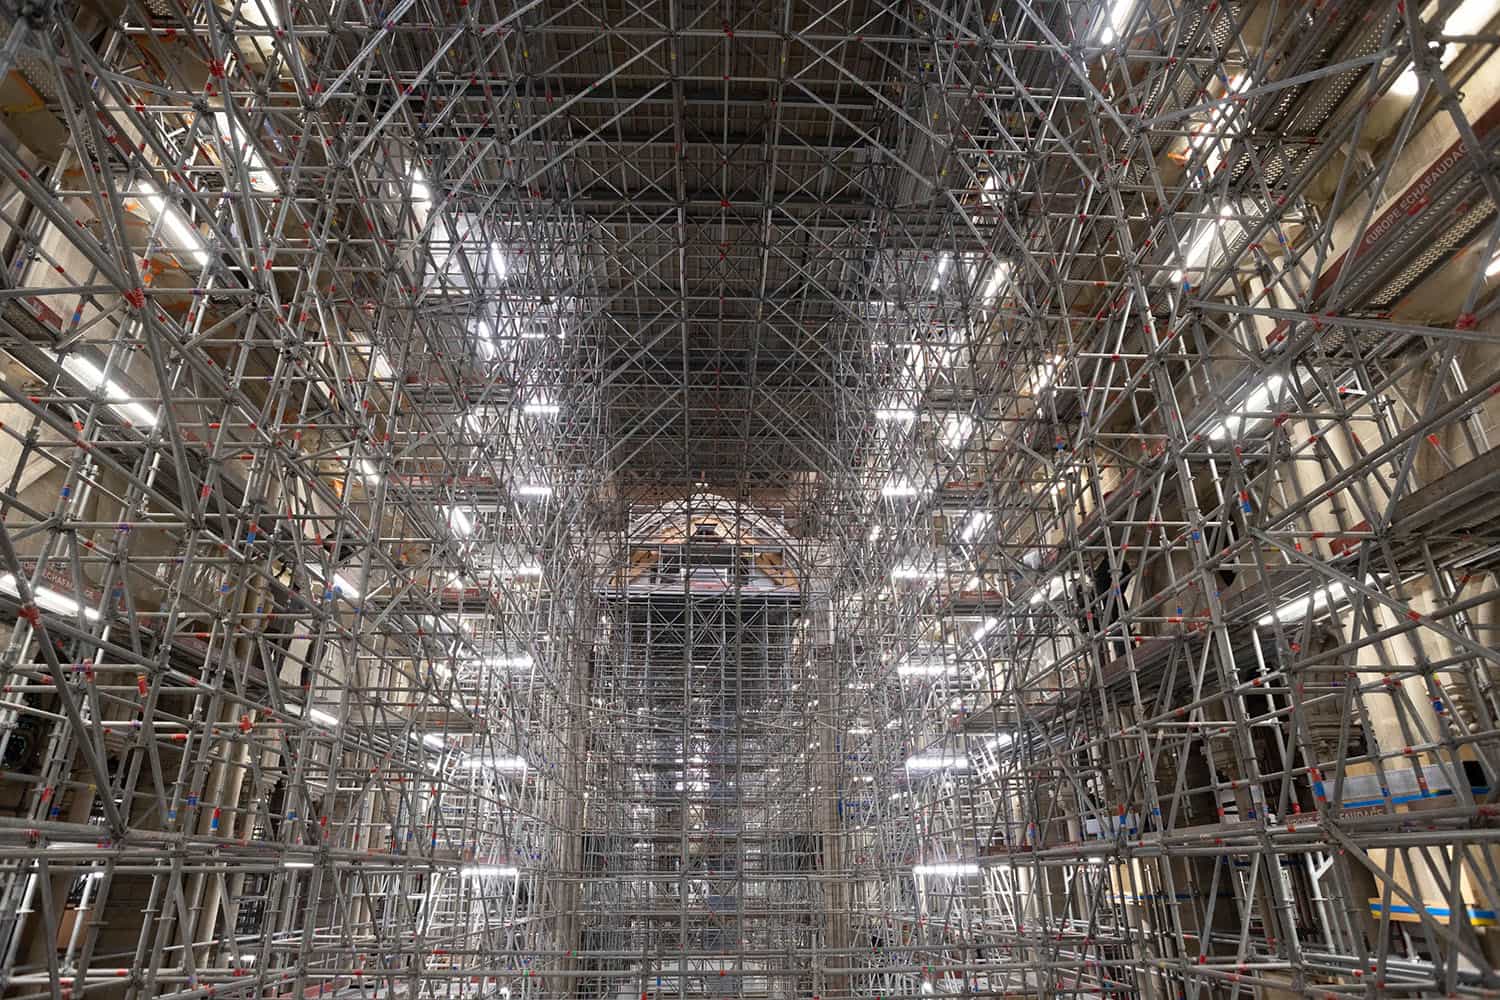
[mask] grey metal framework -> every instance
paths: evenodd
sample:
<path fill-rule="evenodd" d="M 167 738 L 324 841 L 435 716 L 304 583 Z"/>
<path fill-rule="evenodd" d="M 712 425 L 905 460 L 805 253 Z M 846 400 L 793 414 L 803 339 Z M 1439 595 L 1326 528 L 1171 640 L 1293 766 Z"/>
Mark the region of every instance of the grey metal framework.
<path fill-rule="evenodd" d="M 588 0 L 3 0 L 0 122 L 0 992 L 9 997 L 813 998 L 975 995 L 1162 999 L 1500 995 L 1500 367 L 1500 0 Z"/>

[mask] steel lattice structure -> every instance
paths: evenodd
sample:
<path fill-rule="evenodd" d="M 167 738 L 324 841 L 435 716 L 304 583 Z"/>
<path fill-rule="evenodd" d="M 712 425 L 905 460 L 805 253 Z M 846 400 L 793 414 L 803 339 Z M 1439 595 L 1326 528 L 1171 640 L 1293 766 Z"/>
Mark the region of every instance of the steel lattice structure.
<path fill-rule="evenodd" d="M 0 717 L 0 990 L 14 997 L 812 998 L 974 995 L 1161 999 L 1500 995 L 1500 452 L 1500 297 L 1500 0 L 840 0 L 391 0 L 6 0 L 0 55 L 0 609 L 5 631 Z"/>

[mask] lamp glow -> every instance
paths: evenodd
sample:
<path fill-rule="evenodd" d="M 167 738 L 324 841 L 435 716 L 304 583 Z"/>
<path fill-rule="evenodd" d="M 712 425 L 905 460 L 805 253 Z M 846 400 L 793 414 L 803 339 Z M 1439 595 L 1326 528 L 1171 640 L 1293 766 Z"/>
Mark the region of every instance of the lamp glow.
<path fill-rule="evenodd" d="M 76 615 L 79 610 L 79 603 L 72 598 L 46 587 L 38 586 L 33 589 L 33 596 L 37 605 L 45 610 L 67 615 Z M 0 589 L 12 596 L 20 596 L 16 579 L 13 574 L 7 573 L 0 576 Z M 82 610 L 86 620 L 94 621 L 100 618 L 99 611 L 85 606 Z"/>

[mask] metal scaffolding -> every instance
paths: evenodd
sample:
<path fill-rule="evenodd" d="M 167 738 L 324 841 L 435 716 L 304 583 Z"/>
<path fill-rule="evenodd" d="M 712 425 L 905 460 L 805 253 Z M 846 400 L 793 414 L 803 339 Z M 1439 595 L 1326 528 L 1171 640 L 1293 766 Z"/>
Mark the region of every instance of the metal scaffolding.
<path fill-rule="evenodd" d="M 327 0 L 7 0 L 0 61 L 0 628 L 0 992 L 9 997 L 761 998 L 783 1000 L 979 995 L 1173 1000 L 1500 994 L 1500 453 L 1489 442 L 1500 414 L 1500 0 L 976 0 L 718 1 Z"/>

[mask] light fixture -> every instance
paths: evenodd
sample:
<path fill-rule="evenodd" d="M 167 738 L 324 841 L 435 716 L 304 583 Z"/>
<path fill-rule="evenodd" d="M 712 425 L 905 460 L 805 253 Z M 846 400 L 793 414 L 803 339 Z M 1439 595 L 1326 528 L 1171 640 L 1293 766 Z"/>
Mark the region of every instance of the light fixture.
<path fill-rule="evenodd" d="M 915 865 L 912 870 L 913 874 L 919 876 L 953 876 L 976 875 L 981 871 L 977 863 L 950 862 Z"/>
<path fill-rule="evenodd" d="M 521 496 L 537 498 L 550 496 L 553 492 L 552 487 L 544 484 L 520 484 L 515 487 L 516 494 Z"/>
<path fill-rule="evenodd" d="M 981 297 L 986 303 L 993 302 L 1001 292 L 1008 286 L 1012 272 L 1012 264 L 1007 261 L 996 262 Z"/>
<path fill-rule="evenodd" d="M 237 121 L 223 111 L 216 111 L 213 116 L 221 141 L 247 168 L 251 186 L 260 190 L 275 191 L 279 189 L 272 173 L 254 145 L 243 132 Z M 269 9 L 272 0 L 263 0 Z"/>
<path fill-rule="evenodd" d="M 315 866 L 315 862 L 308 860 L 283 860 L 282 867 L 288 869 L 310 869 Z"/>
<path fill-rule="evenodd" d="M 494 324 L 487 319 L 480 318 L 475 321 L 475 331 L 481 354 L 487 359 L 494 359 L 498 354 L 498 350 L 495 344 L 495 338 L 496 332 Z"/>
<path fill-rule="evenodd" d="M 1471 36 L 1480 33 L 1497 12 L 1496 0 L 1463 0 L 1444 21 L 1430 24 L 1429 28 L 1432 34 L 1459 37 Z M 1402 96 L 1415 96 L 1420 88 L 1420 82 L 1414 67 L 1408 67 L 1392 86 L 1392 93 Z M 1459 43 L 1445 41 L 1439 61 L 1442 68 L 1448 68 L 1461 51 Z"/>
<path fill-rule="evenodd" d="M 209 253 L 198 230 L 188 222 L 175 206 L 169 205 L 153 182 L 147 180 L 139 185 L 138 196 L 161 221 L 161 226 L 176 243 L 177 247 L 184 249 L 199 267 L 205 267 L 209 260 Z"/>
<path fill-rule="evenodd" d="M 942 574 L 939 570 L 912 566 L 900 566 L 891 568 L 890 575 L 891 579 L 897 581 L 924 580 L 935 580 L 940 578 Z"/>
<path fill-rule="evenodd" d="M 1319 612 L 1342 604 L 1353 597 L 1355 591 L 1341 582 L 1334 582 L 1303 597 L 1289 602 L 1262 616 L 1257 623 L 1262 626 L 1269 626 L 1276 622 L 1288 623 L 1298 621 L 1305 617 L 1309 611 Z M 1375 586 L 1379 583 L 1374 576 L 1367 576 L 1365 582 L 1367 586 Z"/>
<path fill-rule="evenodd" d="M 974 420 L 967 414 L 956 413 L 947 415 L 944 419 L 942 439 L 945 446 L 951 451 L 958 451 L 966 444 L 974 429 Z"/>
<path fill-rule="evenodd" d="M 940 257 L 930 286 L 933 291 L 938 289 L 951 264 L 951 255 L 945 252 Z"/>
<path fill-rule="evenodd" d="M 1266 418 L 1262 416 L 1246 416 L 1250 414 L 1260 414 L 1267 410 L 1277 401 L 1285 380 L 1279 375 L 1272 375 L 1260 386 L 1247 396 L 1239 408 L 1239 415 L 1232 415 L 1216 425 L 1209 433 L 1209 437 L 1214 440 L 1222 440 L 1237 433 Z"/>
<path fill-rule="evenodd" d="M 308 713 L 309 719 L 322 725 L 330 727 L 337 727 L 339 723 L 337 718 L 328 712 L 315 708 L 309 708 Z"/>
<path fill-rule="evenodd" d="M 92 392 L 102 393 L 106 400 L 117 399 L 127 399 L 131 395 L 123 386 L 106 376 L 105 372 L 87 358 L 77 354 L 69 354 L 60 360 L 62 368 Z M 142 404 L 134 402 L 108 403 L 111 409 L 135 422 L 154 427 L 158 421 L 158 415 Z"/>
<path fill-rule="evenodd" d="M 555 403 L 544 401 L 532 401 L 523 405 L 523 412 L 530 415 L 549 416 L 557 415 L 560 411 L 560 406 Z"/>
<path fill-rule="evenodd" d="M 1062 595 L 1067 584 L 1061 575 L 1056 575 L 1050 579 L 1044 587 L 1039 586 L 1030 599 L 1030 604 L 1035 605 L 1039 604 L 1046 600 L 1054 600 Z"/>
<path fill-rule="evenodd" d="M 515 577 L 529 577 L 538 578 L 543 575 L 543 568 L 537 564 L 521 564 L 511 569 L 508 575 Z"/>
<path fill-rule="evenodd" d="M 953 769 L 962 770 L 968 768 L 969 764 L 968 757 L 961 755 L 954 756 L 938 755 L 916 755 L 907 759 L 904 765 L 906 769 L 915 771 Z"/>
<path fill-rule="evenodd" d="M 908 676 L 925 677 L 949 675 L 956 671 L 956 667 L 953 663 L 945 661 L 927 661 L 915 663 L 904 662 L 897 667 L 897 676 Z"/>
<path fill-rule="evenodd" d="M 1010 733 L 1001 733 L 986 743 L 986 749 L 993 750 L 1003 749 L 1014 742 L 1014 735 Z"/>
<path fill-rule="evenodd" d="M 529 767 L 529 763 L 521 756 L 498 756 L 481 754 L 466 756 L 460 763 L 461 769 L 468 771 L 487 770 L 505 773 L 514 773 L 525 772 Z"/>
<path fill-rule="evenodd" d="M 1039 367 L 1035 380 L 1035 393 L 1041 393 L 1051 386 L 1062 358 L 1054 356 Z"/>
<path fill-rule="evenodd" d="M 413 203 L 429 203 L 431 199 L 431 190 L 426 181 L 422 170 L 414 165 L 412 173 L 411 195 Z"/>
<path fill-rule="evenodd" d="M 281 26 L 279 14 L 275 6 L 275 0 L 243 0 L 237 5 L 240 13 L 252 25 L 276 28 Z"/>
<path fill-rule="evenodd" d="M 501 655 L 489 657 L 484 660 L 485 665 L 497 668 L 510 669 L 528 669 L 533 665 L 534 661 L 531 655 L 523 653 L 511 656 Z"/>
<path fill-rule="evenodd" d="M 1102 22 L 1102 30 L 1100 36 L 1101 43 L 1108 45 L 1118 40 L 1129 21 L 1135 5 L 1135 0 L 1113 0 L 1108 2 L 1107 13 Z"/>
<path fill-rule="evenodd" d="M 971 542 L 987 527 L 992 519 L 992 515 L 987 511 L 980 510 L 971 512 L 961 533 L 961 540 L 965 542 Z"/>
<path fill-rule="evenodd" d="M 377 348 L 372 347 L 371 351 L 369 368 L 377 380 L 388 381 L 395 379 L 395 371 L 383 353 Z"/>
<path fill-rule="evenodd" d="M 919 495 L 919 490 L 917 486 L 905 480 L 894 480 L 885 484 L 881 488 L 881 496 L 888 498 L 910 498 Z"/>
<path fill-rule="evenodd" d="M 468 512 L 456 506 L 449 509 L 448 523 L 451 529 L 457 534 L 463 536 L 473 535 L 474 529 L 474 523 Z"/>
<path fill-rule="evenodd" d="M 485 865 L 471 865 L 463 868 L 460 873 L 464 879 L 489 877 L 510 878 L 518 878 L 520 873 L 518 868 L 511 866 Z"/>
<path fill-rule="evenodd" d="M 998 618 L 994 617 L 986 617 L 972 634 L 973 641 L 979 641 L 983 639 L 998 626 L 999 622 Z"/>
<path fill-rule="evenodd" d="M 915 421 L 918 415 L 916 409 L 896 407 L 884 407 L 875 409 L 874 414 L 875 419 L 885 422 L 893 422 L 910 423 Z"/>
<path fill-rule="evenodd" d="M 497 280 L 504 280 L 507 275 L 506 259 L 498 243 L 491 243 L 489 250 L 489 257 L 494 275 Z"/>
<path fill-rule="evenodd" d="M 1226 82 L 1224 95 L 1209 113 L 1207 120 L 1199 123 L 1187 140 L 1188 150 L 1199 151 L 1212 142 L 1202 168 L 1205 174 L 1211 176 L 1217 172 L 1225 157 L 1229 145 L 1242 131 L 1241 125 L 1246 112 L 1243 103 L 1236 99 L 1250 85 L 1250 76 L 1242 71 Z"/>
<path fill-rule="evenodd" d="M 32 591 L 35 602 L 42 609 L 65 615 L 77 615 L 80 605 L 72 598 L 44 586 L 35 586 Z M 20 597 L 15 574 L 6 573 L 0 576 L 0 590 L 13 596 Z M 83 607 L 83 613 L 86 620 L 94 621 L 100 619 L 100 613 L 93 608 Z"/>
<path fill-rule="evenodd" d="M 1218 210 L 1217 217 L 1206 223 L 1190 245 L 1182 261 L 1182 267 L 1173 273 L 1174 281 L 1180 282 L 1184 279 L 1186 270 L 1200 270 L 1207 267 L 1215 247 L 1215 238 L 1219 232 L 1223 221 L 1233 216 L 1233 208 L 1226 204 Z"/>

